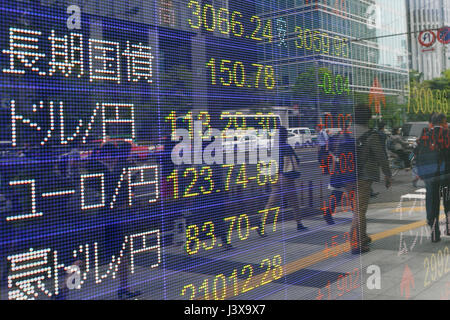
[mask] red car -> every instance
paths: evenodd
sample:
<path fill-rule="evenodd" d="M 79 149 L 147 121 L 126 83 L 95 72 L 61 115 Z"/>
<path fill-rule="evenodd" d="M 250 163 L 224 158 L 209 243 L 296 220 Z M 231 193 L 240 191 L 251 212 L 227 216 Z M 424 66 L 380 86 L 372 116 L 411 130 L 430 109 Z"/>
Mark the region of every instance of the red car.
<path fill-rule="evenodd" d="M 150 156 L 159 152 L 163 151 L 163 146 L 160 144 L 154 145 L 156 144 L 148 145 L 137 145 L 132 141 L 120 138 L 111 138 L 106 140 L 106 142 L 123 142 L 125 141 L 131 144 L 131 154 L 133 159 L 138 161 L 142 161 L 147 160 Z M 92 154 L 93 150 L 84 151 L 80 152 L 80 159 L 86 159 Z M 104 144 L 103 140 L 95 140 L 91 142 L 96 146 L 100 147 Z"/>

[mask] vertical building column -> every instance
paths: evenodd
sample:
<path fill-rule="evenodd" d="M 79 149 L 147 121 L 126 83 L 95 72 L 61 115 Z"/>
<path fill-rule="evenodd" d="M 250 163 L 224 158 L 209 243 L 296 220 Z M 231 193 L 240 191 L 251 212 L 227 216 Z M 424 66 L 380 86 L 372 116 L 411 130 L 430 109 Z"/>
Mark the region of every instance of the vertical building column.
<path fill-rule="evenodd" d="M 207 110 L 208 106 L 207 91 L 207 87 L 206 70 L 205 65 L 207 61 L 206 52 L 206 41 L 205 36 L 198 34 L 192 38 L 191 49 L 192 64 L 193 76 L 193 86 L 192 90 L 193 96 L 193 110 Z M 193 111 L 194 115 L 196 113 Z"/>

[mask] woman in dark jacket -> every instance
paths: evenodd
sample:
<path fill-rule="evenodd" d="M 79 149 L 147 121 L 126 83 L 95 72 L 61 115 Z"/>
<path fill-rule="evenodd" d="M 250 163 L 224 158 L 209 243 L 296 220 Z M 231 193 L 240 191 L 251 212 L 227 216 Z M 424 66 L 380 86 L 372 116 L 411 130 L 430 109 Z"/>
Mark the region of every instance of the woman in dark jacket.
<path fill-rule="evenodd" d="M 288 159 L 293 159 L 293 161 L 297 162 L 297 169 L 300 162 L 292 147 L 287 142 L 288 133 L 286 127 L 281 127 L 279 131 L 279 145 L 278 176 L 278 182 L 272 185 L 271 193 L 268 201 L 265 207 L 266 210 L 270 209 L 274 207 L 280 195 L 284 202 L 288 201 L 291 206 L 294 210 L 297 223 L 297 231 L 303 231 L 308 229 L 304 226 L 301 221 L 301 210 L 297 195 L 295 182 L 301 173 L 295 174 L 292 172 L 287 172 L 287 163 Z M 258 230 L 259 236 L 265 236 L 265 232 L 262 224 Z"/>

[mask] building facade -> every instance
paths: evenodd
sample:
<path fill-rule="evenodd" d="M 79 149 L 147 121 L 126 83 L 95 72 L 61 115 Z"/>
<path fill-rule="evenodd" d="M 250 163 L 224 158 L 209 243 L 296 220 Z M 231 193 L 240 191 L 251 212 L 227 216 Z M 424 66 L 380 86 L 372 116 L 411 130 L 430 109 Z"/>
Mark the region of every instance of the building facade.
<path fill-rule="evenodd" d="M 428 0 L 410 0 L 406 2 L 408 12 L 408 16 L 410 57 L 410 68 L 424 74 L 422 79 L 429 80 L 440 77 L 442 72 L 448 69 L 450 65 L 448 46 L 437 39 L 439 29 L 450 25 L 450 0 L 438 0 L 434 1 Z"/>
<path fill-rule="evenodd" d="M 305 0 L 291 1 L 264 1 L 257 7 L 257 14 L 272 20 L 277 37 L 273 43 L 267 42 L 260 45 L 259 58 L 262 62 L 276 65 L 280 82 L 279 96 L 281 105 L 300 105 L 300 113 L 310 114 L 313 109 L 323 112 L 343 112 L 344 109 L 350 112 L 354 93 L 367 94 L 374 90 L 388 95 L 403 96 L 408 79 L 406 23 L 406 6 L 402 1 L 319 0 L 315 1 Z M 306 119 L 309 126 L 318 119 Z"/>

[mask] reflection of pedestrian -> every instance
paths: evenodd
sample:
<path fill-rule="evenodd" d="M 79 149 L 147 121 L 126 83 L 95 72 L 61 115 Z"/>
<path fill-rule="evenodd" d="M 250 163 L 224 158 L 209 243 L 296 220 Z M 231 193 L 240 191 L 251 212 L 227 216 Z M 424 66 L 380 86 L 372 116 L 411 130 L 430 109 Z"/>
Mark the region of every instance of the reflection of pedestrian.
<path fill-rule="evenodd" d="M 385 132 L 384 130 L 385 128 L 385 123 L 382 121 L 380 121 L 378 125 L 378 130 L 377 132 L 380 138 L 380 142 L 386 155 L 387 158 L 387 141 L 388 137 Z M 372 198 L 376 198 L 379 194 L 379 192 L 374 192 L 372 187 L 371 186 L 370 193 L 370 197 Z"/>
<path fill-rule="evenodd" d="M 107 223 L 105 230 L 105 246 L 102 248 L 108 247 L 109 253 L 119 257 L 125 235 L 125 223 L 117 221 L 127 215 L 128 211 L 128 185 L 127 174 L 123 174 L 128 167 L 128 161 L 131 151 L 131 144 L 123 142 L 115 144 L 111 143 L 106 143 L 101 147 L 97 172 L 103 172 L 105 175 L 105 202 L 104 213 Z M 128 288 L 129 252 L 128 246 L 123 256 L 118 270 L 119 278 L 119 285 L 118 296 L 120 299 L 127 298 L 132 298 L 138 296 L 141 292 L 130 292 Z M 121 180 L 121 188 L 116 193 L 116 187 Z M 113 209 L 109 204 L 113 202 Z"/>
<path fill-rule="evenodd" d="M 450 146 L 449 147 L 445 146 L 446 151 L 444 159 L 445 163 L 445 168 L 444 183 L 442 189 L 442 193 L 444 205 L 444 209 L 446 217 L 446 235 L 450 235 Z M 448 122 L 443 123 L 443 127 L 447 135 L 443 140 L 448 141 L 450 145 L 450 129 L 448 127 Z"/>
<path fill-rule="evenodd" d="M 323 125 L 319 125 L 317 126 L 318 134 L 318 146 L 319 144 L 318 159 L 320 165 L 321 165 L 327 162 L 329 147 L 329 137 Z M 327 170 L 326 174 L 329 174 L 329 169 L 325 169 Z"/>
<path fill-rule="evenodd" d="M 279 131 L 279 139 L 278 182 L 271 185 L 271 193 L 265 208 L 266 210 L 274 207 L 281 194 L 285 201 L 286 199 L 294 210 L 295 216 L 297 223 L 297 231 L 303 231 L 308 229 L 301 223 L 301 213 L 300 206 L 297 195 L 296 184 L 296 177 L 298 178 L 300 174 L 299 167 L 299 160 L 292 147 L 287 142 L 288 133 L 286 127 L 281 127 Z M 257 230 L 261 236 L 266 235 L 262 231 L 262 226 Z M 297 176 L 295 172 L 298 172 Z"/>
<path fill-rule="evenodd" d="M 14 251 L 12 246 L 13 234 L 13 229 L 11 223 L 6 222 L 6 218 L 11 215 L 16 215 L 22 212 L 22 207 L 20 201 L 19 195 L 15 192 L 14 188 L 9 185 L 9 181 L 12 181 L 17 169 L 12 158 L 7 159 L 2 159 L 2 163 L 0 165 L 0 236 L 1 234 L 0 243 L 0 268 L 1 274 L 0 283 L 0 287 L 6 287 L 8 274 L 7 256 Z"/>
<path fill-rule="evenodd" d="M 409 153 L 404 150 L 408 148 L 408 146 L 403 140 L 400 134 L 400 132 L 399 128 L 394 128 L 392 133 L 391 140 L 392 152 L 393 152 L 398 155 L 399 158 L 403 161 L 405 168 L 410 168 L 411 164 L 410 163 L 409 157 Z"/>
<path fill-rule="evenodd" d="M 125 235 L 125 223 L 119 221 L 127 216 L 128 208 L 128 183 L 126 171 L 128 166 L 128 160 L 131 150 L 131 145 L 126 142 L 107 142 L 98 149 L 89 161 L 88 169 L 94 173 L 103 173 L 104 181 L 104 190 L 96 190 L 101 194 L 103 191 L 105 205 L 97 212 L 98 218 L 95 222 L 104 227 L 104 234 L 98 229 L 94 229 L 92 236 L 100 249 L 101 256 L 99 258 L 104 261 L 106 258 L 110 259 L 112 254 L 118 259 L 121 250 Z M 123 299 L 132 298 L 138 296 L 141 292 L 130 292 L 128 288 L 129 254 L 129 247 L 126 246 L 120 259 L 121 260 L 117 270 L 119 277 L 119 288 L 117 292 L 119 299 Z M 66 286 L 67 278 L 56 299 L 65 299 L 68 291 Z M 77 259 L 73 264 L 82 267 L 82 262 Z M 115 192 L 120 180 L 121 187 Z M 111 203 L 113 203 L 113 207 L 111 209 Z"/>
<path fill-rule="evenodd" d="M 226 224 L 225 219 L 227 216 L 227 192 L 216 192 L 216 190 L 225 190 L 224 175 L 224 170 L 223 166 L 216 163 L 207 166 L 203 166 L 200 172 L 207 177 L 202 183 L 200 187 L 206 192 L 196 199 L 199 204 L 199 211 L 202 218 L 203 219 L 207 218 L 214 223 L 214 233 L 222 242 L 223 248 L 226 250 L 230 250 L 234 248 L 231 244 L 231 239 L 227 239 Z M 210 143 L 214 143 L 216 137 L 212 136 L 210 142 L 203 141 L 203 151 Z"/>
<path fill-rule="evenodd" d="M 448 129 L 446 129 L 446 116 L 441 113 L 433 116 L 432 121 L 433 128 L 423 132 L 422 136 L 418 139 L 418 150 L 417 159 L 418 173 L 425 183 L 426 193 L 426 204 L 427 222 L 431 229 L 432 238 L 432 242 L 440 242 L 439 216 L 440 210 L 441 188 L 448 184 L 448 180 L 449 150 L 446 148 L 444 140 L 448 139 Z M 447 233 L 448 235 L 448 215 L 446 215 Z"/>
<path fill-rule="evenodd" d="M 430 116 L 428 122 L 428 127 L 423 129 L 421 134 L 420 135 L 421 137 L 426 134 L 428 134 L 428 130 L 429 130 L 433 127 L 432 122 L 433 117 L 436 115 L 436 112 L 433 112 Z M 412 183 L 415 188 L 417 188 L 417 183 L 420 179 L 417 168 L 417 165 L 415 165 L 412 171 L 413 176 L 413 180 Z M 416 155 L 417 149 L 417 145 L 416 148 L 414 151 L 416 157 L 417 157 L 417 153 Z M 416 164 L 417 163 L 417 159 L 415 159 Z"/>
<path fill-rule="evenodd" d="M 329 139 L 329 154 L 331 158 L 329 162 L 327 158 L 327 166 L 332 166 L 329 170 L 330 174 L 330 182 L 329 189 L 332 191 L 329 202 L 329 206 L 324 213 L 324 217 L 326 221 L 330 225 L 335 223 L 332 217 L 335 212 L 337 204 L 340 203 L 344 192 L 345 192 L 346 178 L 345 174 L 347 173 L 346 167 L 341 171 L 340 155 L 343 153 L 347 153 L 343 149 L 343 143 L 345 138 L 345 134 L 346 130 L 342 130 L 337 134 L 333 136 Z"/>
<path fill-rule="evenodd" d="M 386 146 L 388 137 L 385 132 L 385 124 L 382 120 L 378 125 L 378 133 L 380 138 L 380 142 L 387 157 L 387 153 Z"/>
<path fill-rule="evenodd" d="M 174 188 L 180 188 L 177 190 L 182 190 L 183 185 L 179 185 L 177 186 L 170 182 L 170 178 L 176 168 L 176 167 L 172 160 L 172 153 L 178 142 L 172 140 L 172 135 L 167 135 L 162 137 L 163 150 L 160 156 L 161 168 L 160 180 L 162 205 L 164 209 L 160 211 L 165 213 L 161 222 L 162 226 L 162 229 L 166 231 L 173 230 L 175 219 L 181 215 L 181 210 L 183 207 L 183 199 L 174 199 Z M 182 181 L 179 181 L 180 184 Z"/>
<path fill-rule="evenodd" d="M 353 254 L 363 253 L 371 250 L 368 246 L 371 240 L 367 233 L 366 217 L 370 196 L 370 189 L 373 182 L 379 181 L 380 177 L 380 166 L 385 176 L 386 188 L 390 187 L 391 183 L 391 173 L 386 155 L 378 134 L 368 128 L 368 124 L 371 117 L 371 110 L 369 106 L 360 104 L 355 107 L 355 138 L 356 148 L 355 152 L 357 175 L 356 185 L 348 184 L 348 190 L 357 191 L 357 199 L 352 222 L 351 232 L 352 238 L 356 236 L 357 242 L 357 247 L 352 249 Z"/>

